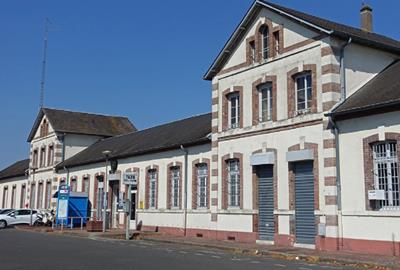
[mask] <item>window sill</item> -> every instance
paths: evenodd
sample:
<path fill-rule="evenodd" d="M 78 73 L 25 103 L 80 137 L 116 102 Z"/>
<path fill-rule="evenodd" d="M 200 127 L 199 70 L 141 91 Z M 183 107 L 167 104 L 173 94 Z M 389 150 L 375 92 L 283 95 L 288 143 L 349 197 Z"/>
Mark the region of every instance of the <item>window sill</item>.
<path fill-rule="evenodd" d="M 250 215 L 257 214 L 258 212 L 258 210 L 247 209 L 233 208 L 229 208 L 225 210 L 218 210 L 217 214 L 243 214 Z"/>

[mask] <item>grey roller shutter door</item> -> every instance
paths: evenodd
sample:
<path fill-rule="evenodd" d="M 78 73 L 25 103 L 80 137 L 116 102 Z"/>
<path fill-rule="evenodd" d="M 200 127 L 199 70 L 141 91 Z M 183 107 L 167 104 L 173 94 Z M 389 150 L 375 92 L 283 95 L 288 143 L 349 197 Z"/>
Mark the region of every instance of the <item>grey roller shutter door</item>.
<path fill-rule="evenodd" d="M 259 196 L 258 195 L 259 205 L 259 239 L 262 240 L 270 241 L 274 240 L 275 227 L 274 220 L 274 198 L 273 175 L 273 165 L 263 165 L 261 166 L 257 166 L 258 188 Z"/>
<path fill-rule="evenodd" d="M 313 162 L 299 162 L 295 164 L 295 213 L 296 239 L 296 243 L 303 244 L 315 244 L 315 238 L 316 232 L 314 206 L 314 183 L 313 166 Z"/>

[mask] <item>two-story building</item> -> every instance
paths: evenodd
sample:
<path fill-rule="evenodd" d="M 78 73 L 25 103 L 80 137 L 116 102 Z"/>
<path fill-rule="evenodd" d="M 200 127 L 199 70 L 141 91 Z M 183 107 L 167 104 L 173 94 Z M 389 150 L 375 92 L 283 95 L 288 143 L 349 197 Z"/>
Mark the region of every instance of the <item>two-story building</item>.
<path fill-rule="evenodd" d="M 372 32 L 372 9 L 366 5 L 361 8 L 361 29 L 333 22 L 261 0 L 256 0 L 247 12 L 203 78 L 212 82 L 212 112 L 139 131 L 126 119 L 99 116 L 45 109 L 41 111 L 29 137 L 31 148 L 29 167 L 21 161 L 0 173 L 0 202 L 12 200 L 13 206 L 21 199 L 10 188 L 19 181 L 24 181 L 26 203 L 19 206 L 55 207 L 50 198 L 60 184 L 67 183 L 72 190 L 88 192 L 93 218 L 102 219 L 101 206 L 106 192 L 108 220 L 113 228 L 125 225 L 122 213 L 116 203 L 123 197 L 131 196 L 133 207 L 131 223 L 139 228 L 181 235 L 216 239 L 313 248 L 324 250 L 348 250 L 361 252 L 400 255 L 400 185 L 398 178 L 400 123 L 398 115 L 400 94 L 399 75 L 400 42 Z M 121 180 L 124 172 L 135 172 L 139 185 L 129 195 Z M 119 161 L 117 175 L 106 181 L 105 162 L 110 159 Z"/>

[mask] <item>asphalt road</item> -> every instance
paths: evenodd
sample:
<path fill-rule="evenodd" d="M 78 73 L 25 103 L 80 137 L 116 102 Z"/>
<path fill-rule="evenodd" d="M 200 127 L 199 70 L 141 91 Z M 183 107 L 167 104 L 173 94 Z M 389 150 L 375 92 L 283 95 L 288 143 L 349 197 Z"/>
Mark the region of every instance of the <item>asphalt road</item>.
<path fill-rule="evenodd" d="M 155 270 L 206 269 L 253 270 L 260 269 L 267 270 L 315 270 L 319 269 L 330 270 L 340 270 L 344 268 L 326 265 L 314 265 L 301 262 L 292 262 L 265 257 L 247 256 L 242 256 L 223 251 L 183 245 L 157 243 L 145 241 L 130 241 L 81 238 L 44 233 L 19 231 L 14 229 L 0 230 L 0 270 L 19 269 L 39 269 L 43 270 L 50 269 L 70 269 L 101 270 L 136 269 Z"/>

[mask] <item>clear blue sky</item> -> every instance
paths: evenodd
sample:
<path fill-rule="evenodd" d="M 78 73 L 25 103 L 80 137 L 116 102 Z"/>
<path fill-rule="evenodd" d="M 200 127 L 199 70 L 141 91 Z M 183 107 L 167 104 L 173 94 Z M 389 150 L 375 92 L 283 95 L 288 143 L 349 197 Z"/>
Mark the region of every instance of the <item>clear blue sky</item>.
<path fill-rule="evenodd" d="M 3 0 L 0 10 L 0 102 L 1 133 L 0 138 L 0 168 L 28 156 L 28 146 L 26 140 L 38 110 L 41 69 L 43 28 L 44 20 L 47 16 L 54 24 L 49 38 L 48 65 L 45 106 L 74 110 L 127 116 L 140 129 L 196 114 L 207 112 L 211 110 L 210 83 L 201 78 L 252 2 L 252 0 L 206 0 L 190 1 L 176 0 L 130 1 L 126 0 L 112 1 L 91 0 L 86 1 L 20 0 L 7 1 Z M 359 26 L 359 10 L 362 0 L 274 0 L 274 2 L 332 20 L 355 26 Z M 374 7 L 374 31 L 399 39 L 400 35 L 397 24 L 400 0 L 367 0 Z"/>

